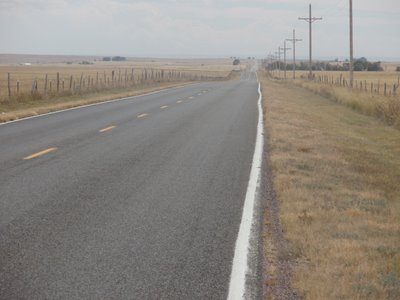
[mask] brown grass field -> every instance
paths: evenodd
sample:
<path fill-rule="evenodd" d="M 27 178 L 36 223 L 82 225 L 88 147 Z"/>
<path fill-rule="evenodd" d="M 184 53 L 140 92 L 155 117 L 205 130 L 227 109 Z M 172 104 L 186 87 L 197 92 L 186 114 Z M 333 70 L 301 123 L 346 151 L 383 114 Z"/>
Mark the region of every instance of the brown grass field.
<path fill-rule="evenodd" d="M 329 83 L 322 83 L 317 81 L 310 81 L 306 79 L 308 74 L 306 71 L 296 71 L 296 77 L 295 84 L 328 98 L 352 108 L 369 116 L 373 116 L 380 119 L 387 124 L 400 128 L 400 72 L 395 71 L 397 63 L 383 65 L 387 71 L 377 72 L 355 72 L 354 77 L 356 88 L 351 89 L 343 86 L 339 86 L 336 82 L 340 80 L 340 76 L 348 82 L 349 75 L 348 72 L 331 71 L 327 72 L 319 71 L 314 71 L 315 78 L 325 78 L 329 80 Z M 274 71 L 272 76 L 279 79 L 279 73 L 280 72 Z M 291 78 L 293 72 L 287 72 L 287 78 Z M 384 85 L 386 82 L 386 97 L 384 94 Z M 284 78 L 281 70 L 280 79 Z M 392 92 L 394 87 L 397 87 L 396 92 Z"/>
<path fill-rule="evenodd" d="M 8 98 L 8 73 L 10 73 L 11 79 L 11 92 L 14 96 L 17 92 L 17 83 L 19 83 L 19 94 L 31 93 L 33 80 L 37 80 L 39 91 L 43 91 L 45 83 L 45 76 L 48 75 L 48 85 L 47 89 L 50 90 L 50 84 L 53 91 L 56 87 L 57 72 L 59 73 L 60 79 L 60 88 L 66 90 L 69 88 L 71 76 L 73 81 L 78 84 L 82 75 L 87 81 L 90 75 L 91 80 L 96 81 L 97 77 L 101 84 L 110 79 L 114 70 L 115 80 L 121 77 L 123 81 L 127 75 L 129 79 L 133 71 L 137 81 L 145 70 L 149 71 L 154 70 L 175 71 L 184 73 L 191 76 L 226 77 L 234 68 L 229 60 L 212 60 L 197 61 L 183 60 L 179 61 L 169 60 L 155 60 L 153 61 L 136 61 L 114 62 L 103 62 L 95 61 L 92 65 L 70 64 L 63 63 L 53 64 L 34 64 L 29 66 L 16 64 L 0 65 L 0 100 Z"/>
<path fill-rule="evenodd" d="M 124 97 L 169 87 L 180 85 L 199 80 L 219 80 L 235 77 L 234 70 L 238 71 L 246 67 L 245 64 L 238 66 L 233 66 L 232 61 L 223 59 L 205 60 L 136 59 L 123 62 L 110 62 L 94 61 L 90 65 L 60 63 L 23 65 L 12 63 L 0 65 L 0 121 L 6 121 L 47 112 L 106 100 L 118 97 Z M 11 97 L 9 97 L 8 84 L 8 74 L 10 74 L 10 87 Z M 37 90 L 32 89 L 33 82 L 37 82 Z M 59 83 L 57 92 L 57 73 L 59 73 Z M 47 75 L 47 89 L 45 83 L 46 73 Z M 48 59 L 55 60 L 55 56 Z M 41 61 L 46 59 L 40 56 Z"/>
<path fill-rule="evenodd" d="M 272 278 L 280 262 L 291 261 L 294 266 L 294 286 L 305 299 L 400 299 L 400 131 L 384 124 L 377 119 L 359 113 L 330 99 L 288 82 L 270 79 L 260 74 L 263 89 L 266 118 L 266 129 L 274 178 L 274 186 L 279 200 L 281 224 L 290 249 L 283 251 L 271 251 L 274 247 L 264 247 L 269 263 L 267 272 Z M 267 238 L 265 244 L 274 243 Z"/>
<path fill-rule="evenodd" d="M 379 82 L 383 84 L 385 82 L 389 85 L 397 84 L 400 79 L 400 72 L 396 72 L 396 68 L 400 66 L 400 62 L 383 62 L 381 65 L 384 71 L 376 72 L 354 72 L 354 80 L 371 83 L 377 84 Z M 338 78 L 341 74 L 345 80 L 349 81 L 349 72 L 341 71 L 313 71 L 316 77 L 321 76 L 327 76 L 330 78 Z M 298 79 L 302 77 L 307 79 L 308 75 L 308 71 L 302 71 L 296 70 L 296 78 Z M 274 77 L 280 78 L 284 78 L 283 63 L 280 72 L 276 69 L 273 73 Z M 292 80 L 292 70 L 288 68 L 287 71 L 287 78 Z"/>

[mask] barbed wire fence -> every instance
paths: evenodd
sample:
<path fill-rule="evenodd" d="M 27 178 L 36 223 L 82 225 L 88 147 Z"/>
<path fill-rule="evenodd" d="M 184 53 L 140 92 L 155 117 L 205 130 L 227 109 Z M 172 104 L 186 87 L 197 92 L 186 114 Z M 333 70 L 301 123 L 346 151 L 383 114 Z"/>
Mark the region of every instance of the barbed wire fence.
<path fill-rule="evenodd" d="M 363 92 L 371 94 L 381 95 L 389 97 L 399 95 L 400 81 L 400 75 L 397 76 L 397 80 L 390 82 L 382 80 L 377 80 L 377 81 L 362 79 L 354 80 L 353 86 L 350 85 L 350 81 L 341 73 L 336 75 L 330 74 L 319 74 L 314 72 L 313 76 L 310 80 L 306 74 L 301 74 L 296 81 L 301 80 L 307 81 L 311 81 L 316 83 L 346 88 L 350 90 Z M 284 79 L 277 68 L 271 67 L 268 64 L 266 69 L 269 76 L 278 79 L 282 80 Z"/>
<path fill-rule="evenodd" d="M 123 89 L 150 85 L 160 83 L 166 83 L 190 81 L 221 80 L 227 77 L 220 74 L 195 70 L 184 70 L 136 68 L 112 69 L 111 70 L 82 72 L 69 73 L 63 72 L 41 73 L 10 73 L 6 73 L 5 78 L 0 78 L 0 101 L 22 100 L 26 98 L 37 99 L 81 94 L 95 92 L 99 92 L 114 89 Z"/>

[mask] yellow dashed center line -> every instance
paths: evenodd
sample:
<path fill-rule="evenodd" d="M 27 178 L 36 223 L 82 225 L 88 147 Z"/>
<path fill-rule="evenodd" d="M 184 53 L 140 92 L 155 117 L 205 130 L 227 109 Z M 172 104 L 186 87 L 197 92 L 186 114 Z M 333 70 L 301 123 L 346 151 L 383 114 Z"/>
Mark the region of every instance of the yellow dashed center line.
<path fill-rule="evenodd" d="M 115 126 L 110 126 L 99 130 L 99 132 L 103 133 L 104 132 L 109 131 L 117 127 Z"/>
<path fill-rule="evenodd" d="M 53 147 L 55 148 L 50 148 L 36 153 L 28 156 L 24 158 L 24 160 L 28 160 L 42 156 L 49 153 L 57 150 L 59 148 L 57 148 Z"/>
<path fill-rule="evenodd" d="M 142 118 L 148 116 L 148 114 L 146 113 L 144 113 L 139 115 L 138 114 L 137 118 Z"/>
<path fill-rule="evenodd" d="M 164 109 L 168 108 L 168 106 L 162 106 L 159 108 Z"/>
<path fill-rule="evenodd" d="M 178 104 L 183 102 L 181 101 L 183 100 L 179 100 L 175 103 L 179 103 Z"/>
<path fill-rule="evenodd" d="M 189 99 L 194 99 L 194 97 L 192 96 L 190 96 Z"/>

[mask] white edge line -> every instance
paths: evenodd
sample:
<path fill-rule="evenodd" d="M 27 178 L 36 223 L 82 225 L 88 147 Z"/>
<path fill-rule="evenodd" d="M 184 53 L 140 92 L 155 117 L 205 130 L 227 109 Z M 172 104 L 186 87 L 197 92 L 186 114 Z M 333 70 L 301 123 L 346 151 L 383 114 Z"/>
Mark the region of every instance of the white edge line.
<path fill-rule="evenodd" d="M 193 85 L 202 84 L 200 83 L 195 83 L 191 84 L 185 85 L 180 86 L 167 88 L 157 91 L 147 93 L 138 95 L 121 98 L 114 99 L 90 104 L 83 105 L 65 109 L 60 110 L 32 116 L 27 117 L 9 121 L 0 123 L 0 126 L 9 124 L 21 121 L 37 118 L 54 114 L 56 114 L 69 111 L 88 107 L 93 106 L 105 104 L 114 102 L 126 100 L 134 98 L 156 94 L 169 90 L 178 89 Z"/>
<path fill-rule="evenodd" d="M 241 222 L 238 235 L 236 242 L 231 274 L 229 289 L 227 300 L 245 299 L 246 290 L 246 275 L 248 271 L 248 256 L 251 233 L 251 229 L 253 222 L 255 200 L 257 196 L 257 188 L 259 187 L 262 162 L 263 138 L 263 112 L 261 103 L 262 99 L 261 86 L 259 82 L 258 91 L 259 95 L 258 104 L 258 110 L 259 110 L 256 142 L 247 190 L 244 203 Z"/>

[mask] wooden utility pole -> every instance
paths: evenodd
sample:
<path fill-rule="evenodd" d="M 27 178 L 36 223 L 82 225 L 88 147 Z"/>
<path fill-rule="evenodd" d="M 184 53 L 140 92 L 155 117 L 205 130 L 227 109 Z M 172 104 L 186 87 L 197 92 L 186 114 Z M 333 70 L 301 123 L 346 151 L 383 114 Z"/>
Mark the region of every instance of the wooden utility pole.
<path fill-rule="evenodd" d="M 312 79 L 312 23 L 319 20 L 322 20 L 322 17 L 318 18 L 312 17 L 312 11 L 311 4 L 309 4 L 309 17 L 307 18 L 299 18 L 299 20 L 303 20 L 309 23 L 309 79 Z"/>
<path fill-rule="evenodd" d="M 284 54 L 284 79 L 288 78 L 286 76 L 287 65 L 286 62 L 286 51 L 291 49 L 292 48 L 287 48 L 286 45 L 286 39 L 284 42 L 284 48 L 282 49 Z"/>
<path fill-rule="evenodd" d="M 295 29 L 293 29 L 293 38 L 291 39 L 287 39 L 285 40 L 289 41 L 293 43 L 293 79 L 297 78 L 296 77 L 295 73 L 296 67 L 296 43 L 302 41 L 302 39 L 296 39 Z"/>
<path fill-rule="evenodd" d="M 281 59 L 281 55 L 283 52 L 282 53 L 282 49 L 279 45 L 278 50 L 278 51 L 274 53 L 277 55 L 278 59 L 278 77 L 280 78 L 281 69 L 281 65 L 280 61 Z"/>
<path fill-rule="evenodd" d="M 349 0 L 349 12 L 350 18 L 349 22 L 350 28 L 350 68 L 349 66 L 350 72 L 350 85 L 351 89 L 353 87 L 354 73 L 353 51 L 353 19 L 352 4 L 352 0 Z"/>

